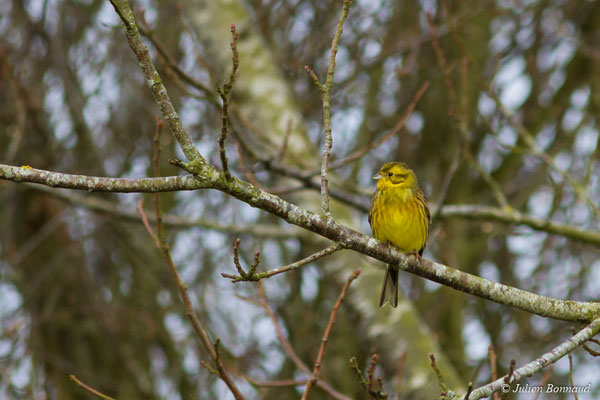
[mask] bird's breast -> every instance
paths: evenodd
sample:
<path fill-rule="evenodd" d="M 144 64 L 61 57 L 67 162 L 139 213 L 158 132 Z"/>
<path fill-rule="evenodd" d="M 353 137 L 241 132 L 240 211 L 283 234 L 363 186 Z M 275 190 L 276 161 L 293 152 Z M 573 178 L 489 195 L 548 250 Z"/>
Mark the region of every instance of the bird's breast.
<path fill-rule="evenodd" d="M 425 244 L 427 235 L 423 212 L 419 207 L 419 203 L 414 194 L 406 190 L 401 190 L 391 194 L 383 192 L 374 197 L 371 215 L 371 224 L 374 236 L 379 240 L 389 242 L 395 245 L 403 252 L 418 252 Z"/>

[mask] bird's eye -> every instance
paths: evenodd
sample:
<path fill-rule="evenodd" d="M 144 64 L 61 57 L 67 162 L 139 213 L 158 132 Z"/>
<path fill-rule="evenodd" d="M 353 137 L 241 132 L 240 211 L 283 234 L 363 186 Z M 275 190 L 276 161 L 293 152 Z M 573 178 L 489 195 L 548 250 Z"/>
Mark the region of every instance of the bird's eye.
<path fill-rule="evenodd" d="M 393 174 L 394 173 L 390 172 L 388 174 L 389 177 L 393 176 Z"/>

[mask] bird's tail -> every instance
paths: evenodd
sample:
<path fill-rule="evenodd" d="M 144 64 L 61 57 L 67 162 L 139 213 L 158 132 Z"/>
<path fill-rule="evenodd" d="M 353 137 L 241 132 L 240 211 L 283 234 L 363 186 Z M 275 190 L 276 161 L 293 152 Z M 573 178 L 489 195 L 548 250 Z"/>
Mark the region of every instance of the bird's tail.
<path fill-rule="evenodd" d="M 392 307 L 396 308 L 398 304 L 398 269 L 394 268 L 392 265 L 388 265 L 386 272 L 380 297 L 379 306 L 382 307 L 388 301 Z"/>

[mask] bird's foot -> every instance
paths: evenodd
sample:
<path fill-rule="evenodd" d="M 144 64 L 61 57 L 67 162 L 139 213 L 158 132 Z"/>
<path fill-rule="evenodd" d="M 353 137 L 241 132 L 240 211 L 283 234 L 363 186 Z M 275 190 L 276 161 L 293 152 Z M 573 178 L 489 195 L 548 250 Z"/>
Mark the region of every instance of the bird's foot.
<path fill-rule="evenodd" d="M 422 260 L 422 256 L 418 253 L 420 252 L 415 251 L 408 254 L 415 257 L 418 263 L 421 264 L 423 259 Z"/>

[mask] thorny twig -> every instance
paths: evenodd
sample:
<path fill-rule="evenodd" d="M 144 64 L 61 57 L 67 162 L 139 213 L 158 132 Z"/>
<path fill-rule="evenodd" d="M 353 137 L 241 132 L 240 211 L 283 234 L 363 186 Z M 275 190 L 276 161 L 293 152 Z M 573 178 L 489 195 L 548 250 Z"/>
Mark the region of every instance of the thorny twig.
<path fill-rule="evenodd" d="M 306 387 L 301 400 L 306 400 L 311 387 L 317 382 L 320 369 L 325 354 L 326 346 L 329 336 L 335 322 L 336 315 L 352 282 L 360 275 L 360 269 L 356 269 L 349 277 L 332 309 L 328 324 L 324 333 L 318 355 L 316 359 L 311 377 Z"/>

